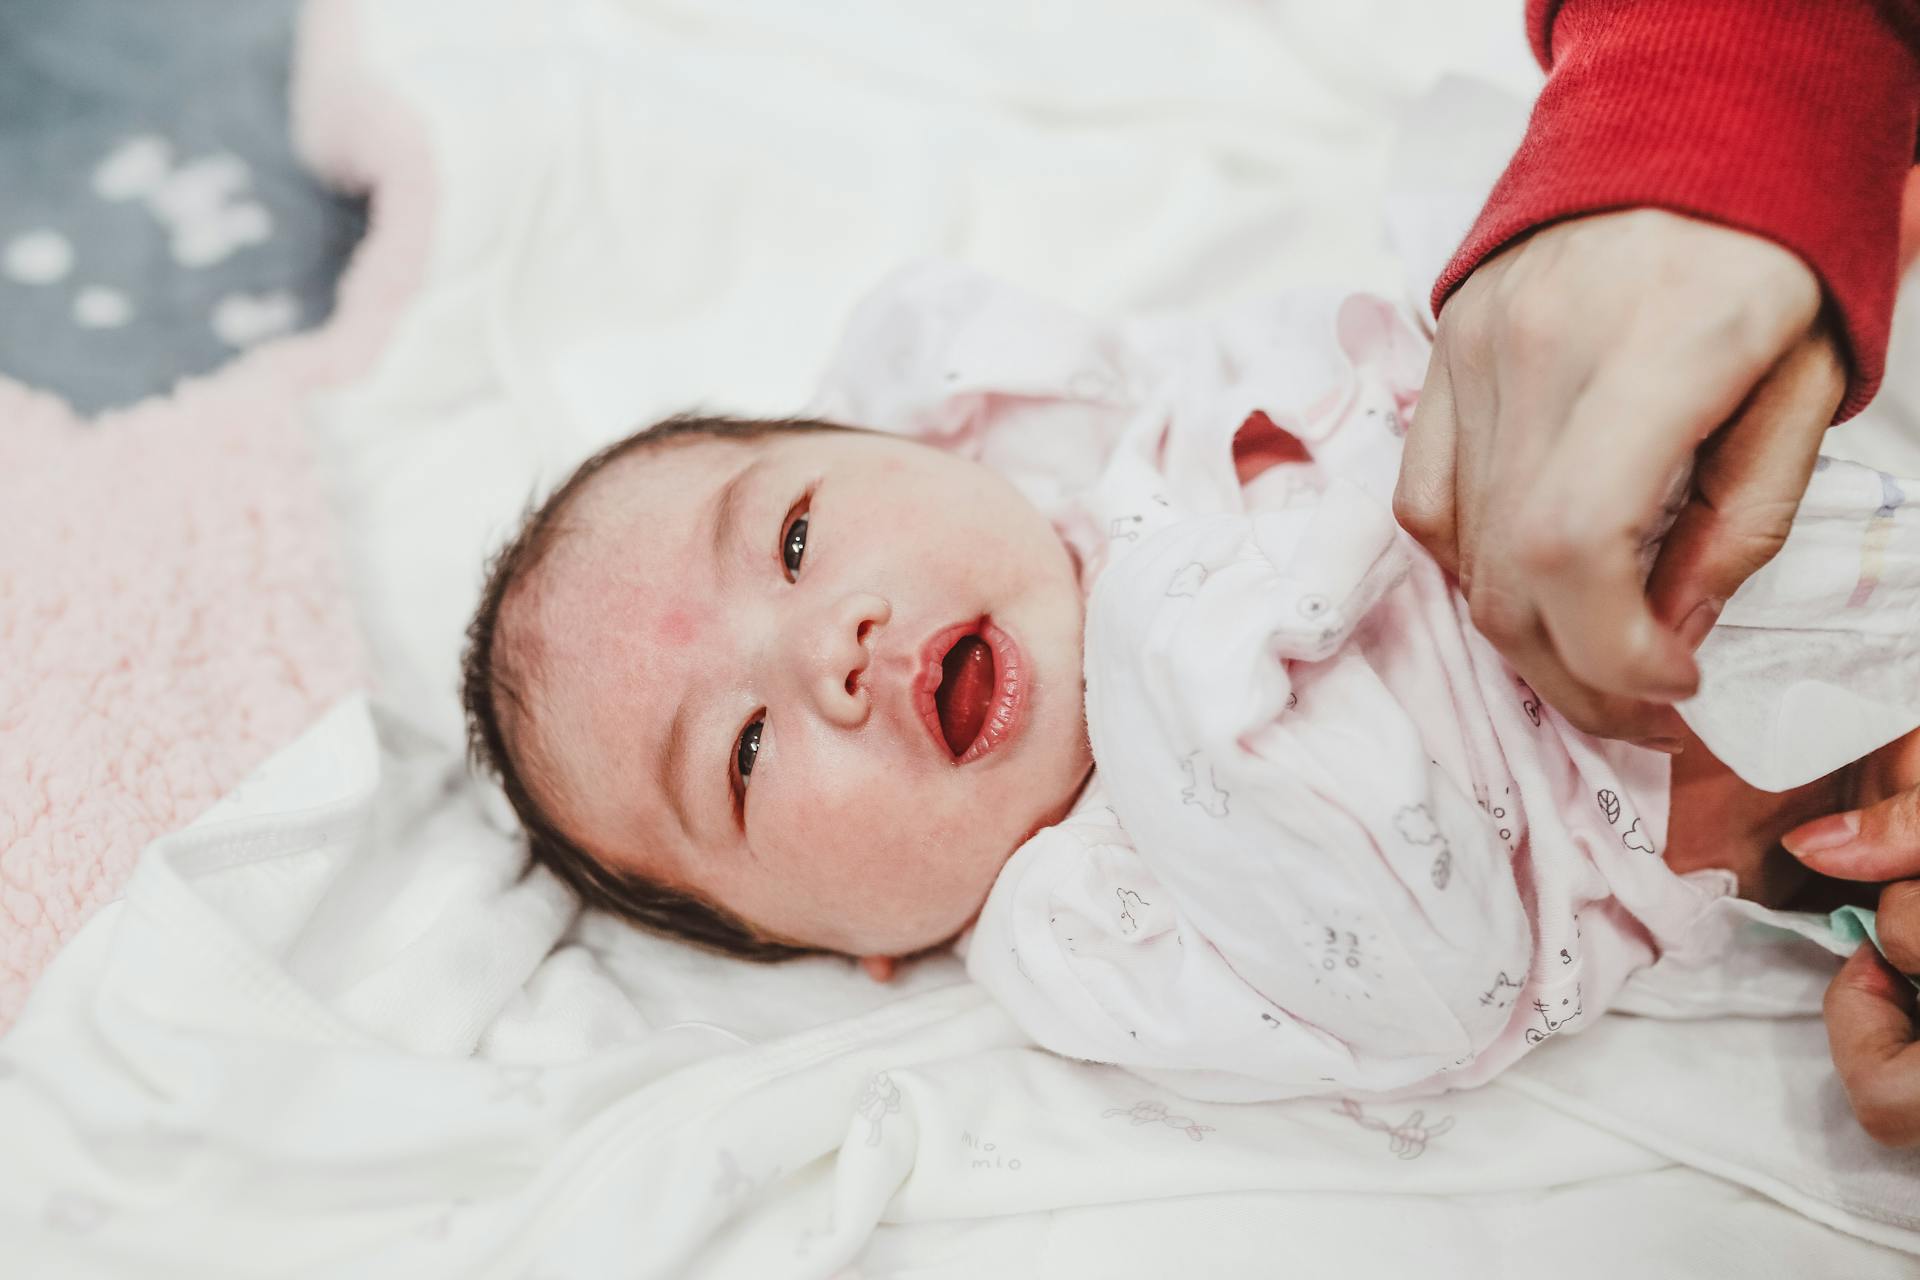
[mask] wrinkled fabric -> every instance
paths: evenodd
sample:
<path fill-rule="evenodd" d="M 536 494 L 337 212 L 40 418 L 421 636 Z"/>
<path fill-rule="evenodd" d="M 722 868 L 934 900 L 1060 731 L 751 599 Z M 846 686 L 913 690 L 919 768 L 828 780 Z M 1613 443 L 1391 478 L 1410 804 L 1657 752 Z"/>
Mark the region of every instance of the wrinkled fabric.
<path fill-rule="evenodd" d="M 1627 977 L 1682 941 L 1731 880 L 1722 873 L 1679 878 L 1662 862 L 1669 797 L 1665 756 L 1581 734 L 1537 697 L 1471 626 L 1465 601 L 1390 515 L 1392 483 L 1425 362 L 1425 343 L 1386 302 L 1366 296 L 1302 295 L 1252 304 L 1219 319 L 1162 318 L 1101 327 L 955 269 L 932 267 L 907 272 L 861 310 L 821 407 L 850 421 L 916 434 L 1004 470 L 1048 513 L 1080 557 L 1089 594 L 1085 667 L 1095 782 L 1066 820 L 1026 841 L 1005 866 L 966 945 L 969 970 L 1041 1044 L 1073 1057 L 1123 1064 L 1197 1097 L 1245 1100 L 1351 1090 L 1386 1094 L 1465 1086 L 1486 1080 L 1546 1039 L 1579 1030 L 1610 1005 Z M 1236 435 L 1293 455 L 1242 488 L 1232 459 Z"/>

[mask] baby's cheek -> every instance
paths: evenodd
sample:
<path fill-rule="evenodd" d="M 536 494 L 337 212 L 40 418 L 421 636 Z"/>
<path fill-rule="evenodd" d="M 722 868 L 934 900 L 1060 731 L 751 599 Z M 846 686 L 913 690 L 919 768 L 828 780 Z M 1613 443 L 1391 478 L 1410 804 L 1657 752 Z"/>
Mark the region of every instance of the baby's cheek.
<path fill-rule="evenodd" d="M 816 852 L 824 873 L 878 884 L 923 874 L 928 859 L 950 842 L 954 827 L 935 788 L 906 770 L 876 771 L 869 762 L 825 757 L 817 774 L 822 783 L 802 801 L 804 810 L 795 825 Z"/>
<path fill-rule="evenodd" d="M 789 840 L 808 851 L 814 861 L 857 861 L 872 842 L 872 828 L 879 797 L 890 783 L 883 777 L 876 777 L 872 767 L 856 753 L 827 744 L 809 744 L 803 753 L 793 753 L 779 761 L 780 821 Z"/>

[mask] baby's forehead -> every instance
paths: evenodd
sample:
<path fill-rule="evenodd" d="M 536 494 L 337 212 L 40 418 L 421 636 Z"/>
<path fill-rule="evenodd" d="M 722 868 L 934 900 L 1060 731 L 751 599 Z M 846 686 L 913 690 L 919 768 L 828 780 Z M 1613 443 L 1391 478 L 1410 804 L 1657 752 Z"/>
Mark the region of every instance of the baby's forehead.
<path fill-rule="evenodd" d="M 761 439 L 689 435 L 643 446 L 611 461 L 576 494 L 563 520 L 572 532 L 605 532 L 624 524 L 676 521 L 698 512 L 704 502 L 720 489 L 742 462 L 765 447 Z"/>
<path fill-rule="evenodd" d="M 627 825 L 619 811 L 636 806 L 651 785 L 645 770 L 631 767 L 651 759 L 663 687 L 674 683 L 655 640 L 661 615 L 702 589 L 702 576 L 683 572 L 689 537 L 716 490 L 742 465 L 755 441 L 692 439 L 646 447 L 609 464 L 578 492 L 562 515 L 547 553 L 521 584 L 504 620 L 528 707 L 523 741 L 540 758 L 553 801 L 597 833 Z"/>
<path fill-rule="evenodd" d="M 756 441 L 697 438 L 651 446 L 612 463 L 578 493 L 530 586 L 537 628 L 564 649 L 567 639 L 590 642 L 600 628 L 632 621 L 629 615 L 674 582 L 676 592 L 696 585 L 675 571 L 715 495 L 745 460 Z"/>

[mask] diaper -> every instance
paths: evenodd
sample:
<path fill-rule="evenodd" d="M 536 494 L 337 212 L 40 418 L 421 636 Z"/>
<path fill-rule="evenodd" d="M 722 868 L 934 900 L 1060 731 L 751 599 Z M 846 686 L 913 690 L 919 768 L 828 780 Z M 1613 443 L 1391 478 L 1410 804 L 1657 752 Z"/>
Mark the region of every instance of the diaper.
<path fill-rule="evenodd" d="M 1702 677 L 1700 692 L 1677 708 L 1694 732 L 1743 780 L 1766 791 L 1783 791 L 1817 779 L 1920 726 L 1920 502 L 1920 481 L 1904 480 L 1858 464 L 1821 457 L 1781 553 L 1736 592 L 1696 654 Z"/>

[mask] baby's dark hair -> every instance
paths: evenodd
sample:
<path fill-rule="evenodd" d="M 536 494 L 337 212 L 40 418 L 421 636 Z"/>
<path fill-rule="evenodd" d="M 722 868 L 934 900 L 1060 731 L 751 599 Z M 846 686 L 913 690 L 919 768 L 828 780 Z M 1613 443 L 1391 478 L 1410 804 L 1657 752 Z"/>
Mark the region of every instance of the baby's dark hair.
<path fill-rule="evenodd" d="M 475 767 L 496 776 L 525 831 L 534 863 L 548 867 L 590 906 L 602 908 L 654 932 L 747 960 L 775 962 L 817 951 L 769 937 L 724 908 L 686 891 L 601 864 L 540 804 L 528 784 L 527 764 L 509 745 L 502 714 L 522 720 L 530 713 L 529 692 L 499 646 L 501 612 L 517 586 L 528 582 L 567 530 L 567 512 L 600 472 L 623 459 L 658 445 L 700 437 L 746 440 L 810 430 L 849 430 L 836 424 L 803 419 L 758 419 L 681 415 L 650 425 L 600 450 L 583 463 L 537 507 L 531 507 L 516 535 L 490 561 L 479 606 L 468 628 L 462 672 L 462 696 L 467 719 L 470 756 Z"/>

